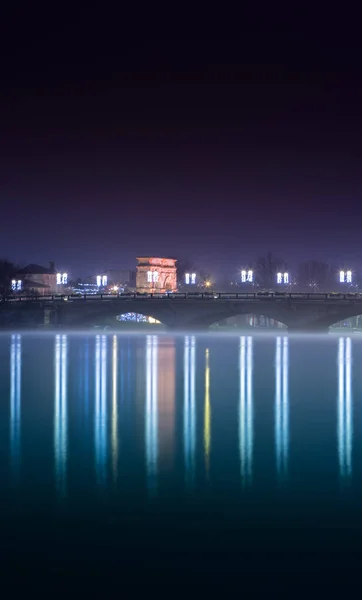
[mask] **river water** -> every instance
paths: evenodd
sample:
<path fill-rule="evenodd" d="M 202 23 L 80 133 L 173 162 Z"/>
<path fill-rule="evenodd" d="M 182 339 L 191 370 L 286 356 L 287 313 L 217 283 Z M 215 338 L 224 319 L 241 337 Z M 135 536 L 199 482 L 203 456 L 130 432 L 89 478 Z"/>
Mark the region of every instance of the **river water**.
<path fill-rule="evenodd" d="M 36 568 L 56 576 L 81 575 L 89 579 L 103 574 L 134 582 L 136 588 L 153 584 L 167 585 L 167 576 L 179 585 L 222 586 L 233 583 L 243 586 L 243 573 L 252 574 L 252 585 L 287 585 L 289 575 L 304 584 L 351 583 L 357 573 L 362 537 L 362 434 L 362 338 L 355 336 L 205 335 L 22 334 L 0 335 L 0 491 L 2 567 L 21 573 Z"/>

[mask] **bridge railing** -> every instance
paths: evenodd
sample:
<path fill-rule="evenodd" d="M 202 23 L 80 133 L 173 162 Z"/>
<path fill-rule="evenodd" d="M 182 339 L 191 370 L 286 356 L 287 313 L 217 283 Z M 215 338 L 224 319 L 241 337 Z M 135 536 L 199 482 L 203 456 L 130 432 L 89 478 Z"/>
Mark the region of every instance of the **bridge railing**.
<path fill-rule="evenodd" d="M 356 293 L 295 293 L 279 292 L 232 293 L 224 292 L 216 293 L 198 292 L 188 293 L 177 292 L 165 294 L 132 293 L 112 294 L 55 294 L 43 296 L 19 295 L 9 296 L 1 298 L 0 302 L 12 303 L 31 302 L 51 303 L 64 302 L 121 301 L 126 301 L 131 299 L 144 300 L 171 300 L 175 299 L 208 300 L 241 300 L 245 301 L 250 300 L 272 300 L 276 301 L 287 300 L 300 300 L 323 301 L 337 299 L 335 300 L 362 301 L 362 294 Z"/>

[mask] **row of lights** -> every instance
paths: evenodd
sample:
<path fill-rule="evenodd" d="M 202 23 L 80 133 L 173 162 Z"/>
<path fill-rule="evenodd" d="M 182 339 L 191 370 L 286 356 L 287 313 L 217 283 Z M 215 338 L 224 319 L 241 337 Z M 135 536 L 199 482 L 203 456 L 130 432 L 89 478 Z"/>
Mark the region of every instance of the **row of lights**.
<path fill-rule="evenodd" d="M 251 282 L 253 282 L 254 278 L 254 275 L 253 270 L 242 270 L 241 273 L 241 279 L 242 283 Z M 276 278 L 277 284 L 289 284 L 289 273 L 287 272 L 281 273 L 283 272 L 279 272 L 276 274 Z"/>
<path fill-rule="evenodd" d="M 342 269 L 339 273 L 339 279 L 340 283 L 352 283 L 352 270 L 343 271 Z M 289 284 L 289 273 L 287 272 L 282 273 L 281 271 L 276 274 L 276 280 L 277 284 Z M 241 281 L 244 283 L 249 282 L 253 282 L 253 270 L 241 270 Z"/>

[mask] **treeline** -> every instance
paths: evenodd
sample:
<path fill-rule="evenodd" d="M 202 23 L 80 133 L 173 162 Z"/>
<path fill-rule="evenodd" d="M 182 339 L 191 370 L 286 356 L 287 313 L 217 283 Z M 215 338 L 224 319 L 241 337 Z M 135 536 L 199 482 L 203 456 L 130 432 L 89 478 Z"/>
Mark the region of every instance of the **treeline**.
<path fill-rule="evenodd" d="M 339 280 L 339 270 L 337 266 L 316 259 L 302 262 L 297 265 L 291 265 L 285 260 L 269 252 L 264 256 L 259 256 L 254 260 L 240 266 L 235 275 L 230 281 L 225 279 L 221 287 L 226 289 L 230 286 L 243 287 L 244 289 L 253 288 L 270 290 L 279 287 L 292 291 L 311 292 L 325 292 L 350 288 L 358 289 L 358 277 L 355 271 L 352 275 L 352 283 L 341 284 Z M 206 273 L 191 261 L 181 259 L 177 262 L 179 286 L 183 287 L 185 272 L 196 272 L 198 276 L 198 282 L 202 287 L 207 280 L 212 282 L 213 287 L 220 287 L 219 282 L 213 280 L 212 275 Z M 253 282 L 241 283 L 241 269 L 253 271 Z M 280 273 L 288 272 L 288 284 L 283 283 L 278 287 L 276 275 Z"/>
<path fill-rule="evenodd" d="M 6 259 L 0 259 L 0 295 L 8 294 L 11 287 L 11 282 L 14 277 L 19 270 L 19 266 L 12 262 Z"/>

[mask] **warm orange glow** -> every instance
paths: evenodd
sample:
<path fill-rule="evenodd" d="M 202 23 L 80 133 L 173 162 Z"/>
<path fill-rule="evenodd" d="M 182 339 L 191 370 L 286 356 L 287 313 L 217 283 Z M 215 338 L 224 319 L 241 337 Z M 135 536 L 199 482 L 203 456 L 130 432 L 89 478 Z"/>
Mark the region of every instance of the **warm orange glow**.
<path fill-rule="evenodd" d="M 210 281 L 206 281 L 205 284 L 206 287 L 210 287 L 211 284 Z"/>

